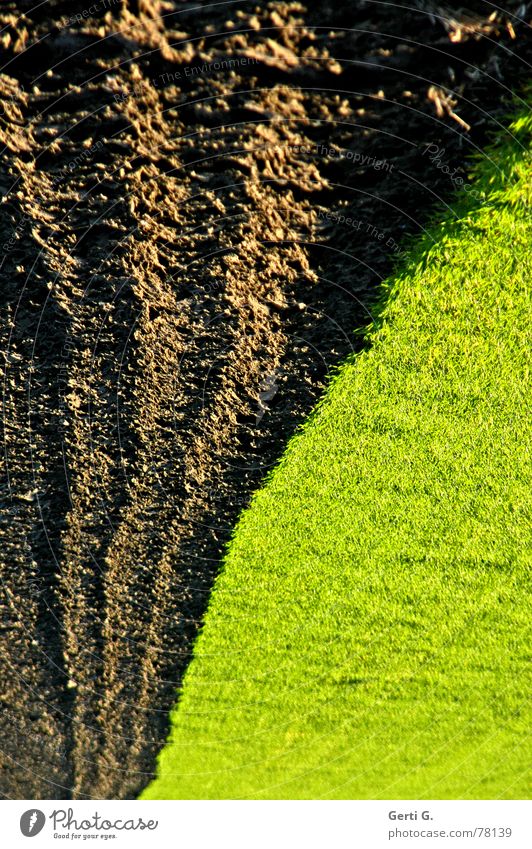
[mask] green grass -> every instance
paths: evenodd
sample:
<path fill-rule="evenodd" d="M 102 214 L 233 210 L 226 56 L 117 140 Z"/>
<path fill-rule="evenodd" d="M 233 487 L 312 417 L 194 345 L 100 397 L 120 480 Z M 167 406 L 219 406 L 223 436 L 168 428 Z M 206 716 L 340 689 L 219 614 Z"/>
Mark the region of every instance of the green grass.
<path fill-rule="evenodd" d="M 370 333 L 371 348 L 342 366 L 307 426 L 290 443 L 281 462 L 237 525 L 172 721 L 171 739 L 160 756 L 158 775 L 140 798 L 518 798 L 526 795 L 529 668 L 527 661 L 530 610 L 527 604 L 531 541 L 530 386 L 532 233 L 530 159 L 522 153 L 532 134 L 532 120 L 528 112 L 510 127 L 515 139 L 505 136 L 475 167 L 476 187 L 486 194 L 483 204 L 460 194 L 443 221 L 417 242 L 386 291 L 378 327 Z"/>

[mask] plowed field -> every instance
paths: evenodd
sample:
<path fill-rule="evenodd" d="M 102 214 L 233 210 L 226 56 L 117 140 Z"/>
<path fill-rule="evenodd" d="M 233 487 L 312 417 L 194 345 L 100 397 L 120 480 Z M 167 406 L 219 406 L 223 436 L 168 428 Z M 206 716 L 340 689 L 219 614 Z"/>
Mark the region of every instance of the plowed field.
<path fill-rule="evenodd" d="M 458 9 L 420 3 L 328 2 L 306 5 L 296 2 L 200 4 L 169 2 L 18 2 L 3 2 L 0 12 L 0 139 L 2 147 L 0 226 L 0 323 L 3 376 L 4 469 L 1 478 L 0 552 L 2 588 L 1 794 L 6 798 L 132 798 L 148 783 L 167 732 L 168 720 L 231 526 L 291 435 L 319 398 L 331 369 L 361 344 L 353 331 L 371 322 L 376 293 L 409 235 L 421 232 L 438 198 L 448 201 L 467 173 L 466 157 L 482 148 L 530 67 L 530 4 L 507 3 L 505 12 L 484 1 Z"/>

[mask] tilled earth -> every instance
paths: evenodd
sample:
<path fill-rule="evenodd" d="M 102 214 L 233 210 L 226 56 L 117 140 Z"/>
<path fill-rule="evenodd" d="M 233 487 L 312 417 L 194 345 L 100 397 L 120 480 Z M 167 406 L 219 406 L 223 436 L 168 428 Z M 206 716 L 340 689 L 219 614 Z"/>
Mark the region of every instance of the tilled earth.
<path fill-rule="evenodd" d="M 1 4 L 0 132 L 2 148 L 0 242 L 4 458 L 1 486 L 0 550 L 2 585 L 1 794 L 6 798 L 131 798 L 149 781 L 226 541 L 238 514 L 322 391 L 332 368 L 363 343 L 353 330 L 370 324 L 379 288 L 409 236 L 422 231 L 438 198 L 450 201 L 469 154 L 482 148 L 529 69 L 531 3 L 507 3 L 504 10 L 483 1 L 461 8 L 428 3 L 337 2 L 193 3 L 112 0 L 36 3 L 19 0 Z"/>

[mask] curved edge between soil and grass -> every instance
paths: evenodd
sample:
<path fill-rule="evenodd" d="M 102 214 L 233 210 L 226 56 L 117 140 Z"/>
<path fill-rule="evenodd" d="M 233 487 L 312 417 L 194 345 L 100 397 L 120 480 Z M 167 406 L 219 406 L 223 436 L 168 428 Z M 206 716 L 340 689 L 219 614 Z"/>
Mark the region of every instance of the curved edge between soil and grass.
<path fill-rule="evenodd" d="M 379 329 L 371 332 L 371 348 L 343 365 L 305 428 L 291 441 L 281 461 L 236 527 L 172 720 L 171 736 L 158 761 L 158 775 L 140 797 L 145 799 L 210 798 L 519 798 L 525 795 L 529 760 L 527 696 L 529 621 L 527 601 L 531 546 L 530 487 L 530 416 L 531 282 L 530 160 L 531 114 L 521 109 L 509 131 L 475 167 L 476 186 L 485 199 L 476 202 L 464 191 L 457 196 L 453 212 L 410 248 L 408 257 L 386 288 Z"/>

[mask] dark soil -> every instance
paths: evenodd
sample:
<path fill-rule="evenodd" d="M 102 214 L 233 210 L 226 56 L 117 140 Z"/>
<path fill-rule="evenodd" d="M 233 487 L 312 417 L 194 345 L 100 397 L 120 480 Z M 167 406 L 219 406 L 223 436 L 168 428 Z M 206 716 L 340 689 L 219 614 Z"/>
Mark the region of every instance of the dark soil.
<path fill-rule="evenodd" d="M 0 245 L 1 350 L 5 360 L 3 408 L 5 466 L 1 482 L 0 554 L 3 598 L 0 793 L 7 798 L 131 798 L 149 782 L 224 548 L 239 513 L 321 393 L 332 367 L 363 343 L 354 330 L 371 323 L 372 304 L 407 235 L 422 231 L 438 198 L 450 201 L 469 154 L 482 148 L 529 69 L 531 3 L 508 2 L 504 12 L 484 1 L 459 9 L 412 1 L 399 6 L 376 2 L 193 3 L 113 0 L 32 3 L 19 0 L 1 4 L 0 140 L 2 147 Z"/>

